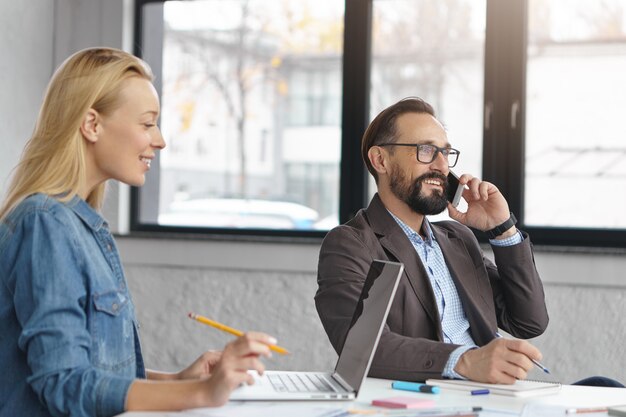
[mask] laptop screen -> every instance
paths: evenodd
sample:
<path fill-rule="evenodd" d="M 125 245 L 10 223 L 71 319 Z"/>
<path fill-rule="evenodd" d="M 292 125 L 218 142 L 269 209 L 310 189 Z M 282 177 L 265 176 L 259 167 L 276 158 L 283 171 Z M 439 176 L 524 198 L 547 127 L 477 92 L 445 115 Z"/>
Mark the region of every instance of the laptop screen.
<path fill-rule="evenodd" d="M 371 265 L 357 305 L 340 355 L 335 370 L 351 387 L 358 391 L 368 371 L 393 299 L 403 268 L 401 263 L 374 260 Z"/>

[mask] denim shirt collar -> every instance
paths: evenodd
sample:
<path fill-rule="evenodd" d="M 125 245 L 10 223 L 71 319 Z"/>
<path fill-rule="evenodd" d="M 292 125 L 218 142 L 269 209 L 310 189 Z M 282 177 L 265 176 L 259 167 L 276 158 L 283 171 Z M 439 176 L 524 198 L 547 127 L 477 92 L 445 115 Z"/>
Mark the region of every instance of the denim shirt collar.
<path fill-rule="evenodd" d="M 435 237 L 432 231 L 432 229 L 428 220 L 425 215 L 422 224 L 422 230 L 427 238 L 422 239 L 421 235 L 410 227 L 399 218 L 392 213 L 388 210 L 389 213 L 392 217 L 398 224 L 410 240 L 415 240 L 420 243 L 424 243 L 432 248 Z"/>
<path fill-rule="evenodd" d="M 103 227 L 108 228 L 108 224 L 105 219 L 84 200 L 77 195 L 75 195 L 72 199 L 62 204 L 66 205 L 70 209 L 88 226 L 95 231 L 97 231 Z"/>

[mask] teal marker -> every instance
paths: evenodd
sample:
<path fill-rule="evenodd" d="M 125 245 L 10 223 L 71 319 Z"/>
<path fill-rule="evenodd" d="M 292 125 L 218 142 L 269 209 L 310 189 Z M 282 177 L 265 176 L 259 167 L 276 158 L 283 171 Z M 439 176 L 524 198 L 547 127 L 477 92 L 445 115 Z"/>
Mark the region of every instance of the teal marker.
<path fill-rule="evenodd" d="M 426 393 L 437 394 L 440 392 L 440 387 L 436 386 L 429 385 L 421 383 L 401 381 L 393 381 L 391 385 L 393 389 L 409 391 Z"/>

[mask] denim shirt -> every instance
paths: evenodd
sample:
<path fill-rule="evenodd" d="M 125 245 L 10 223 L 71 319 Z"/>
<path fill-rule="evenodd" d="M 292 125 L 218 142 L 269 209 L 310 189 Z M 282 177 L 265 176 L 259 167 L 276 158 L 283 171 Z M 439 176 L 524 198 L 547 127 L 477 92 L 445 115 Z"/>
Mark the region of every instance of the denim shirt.
<path fill-rule="evenodd" d="M 0 368 L 0 417 L 29 416 L 110 416 L 124 412 L 127 391 L 134 379 L 146 377 L 138 336 L 134 309 L 113 238 L 104 219 L 82 199 L 75 197 L 66 204 L 44 194 L 35 194 L 24 200 L 0 223 Z"/>

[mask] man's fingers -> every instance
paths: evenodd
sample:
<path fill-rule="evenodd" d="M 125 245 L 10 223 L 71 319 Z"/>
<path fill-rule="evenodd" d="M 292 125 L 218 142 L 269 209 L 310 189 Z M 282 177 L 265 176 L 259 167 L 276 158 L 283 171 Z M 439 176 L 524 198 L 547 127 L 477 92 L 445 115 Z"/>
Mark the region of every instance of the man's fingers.
<path fill-rule="evenodd" d="M 506 344 L 509 349 L 523 354 L 529 358 L 533 359 L 538 361 L 542 359 L 542 355 L 538 348 L 537 348 L 528 342 L 524 340 L 511 339 L 507 339 Z"/>

